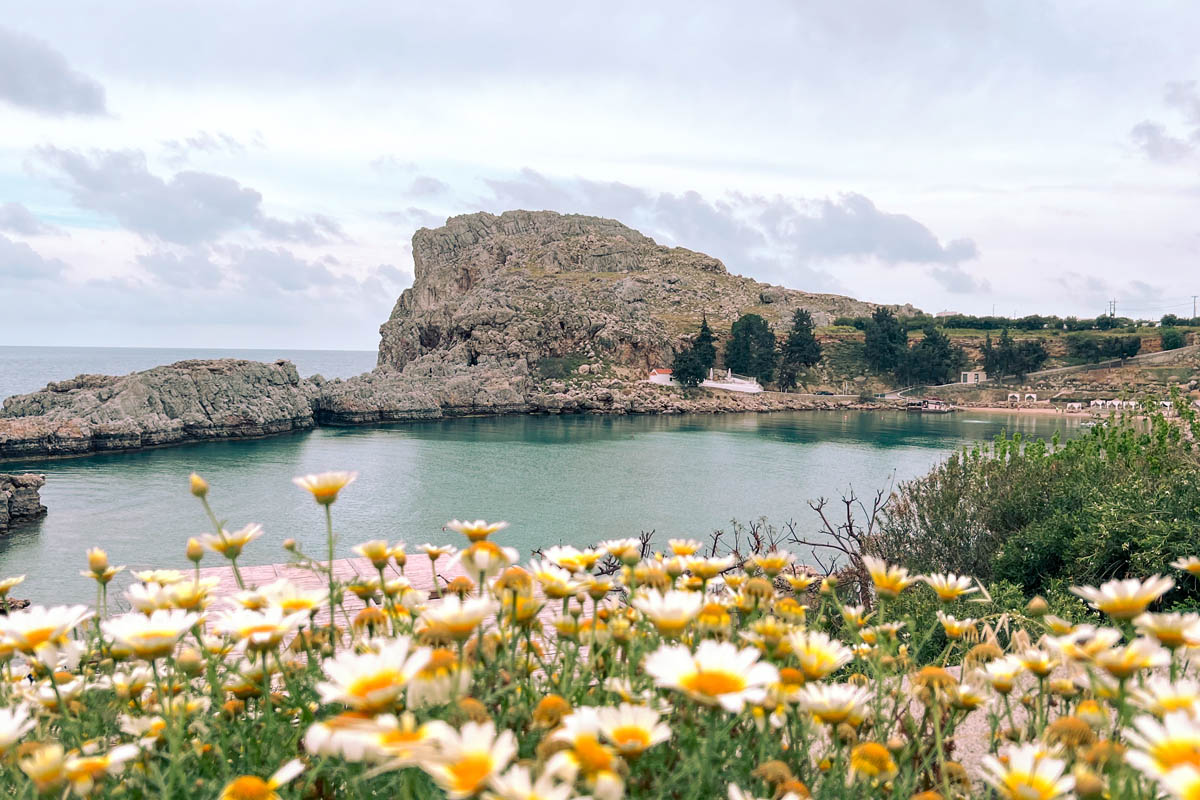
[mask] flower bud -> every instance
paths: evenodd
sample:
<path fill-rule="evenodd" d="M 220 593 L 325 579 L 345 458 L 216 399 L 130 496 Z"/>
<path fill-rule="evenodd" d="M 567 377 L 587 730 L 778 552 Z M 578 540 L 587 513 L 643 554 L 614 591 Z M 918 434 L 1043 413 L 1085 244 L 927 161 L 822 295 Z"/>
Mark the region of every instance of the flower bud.
<path fill-rule="evenodd" d="M 1049 612 L 1049 606 L 1046 600 L 1039 595 L 1031 599 L 1026 606 L 1025 610 L 1027 614 L 1033 617 L 1039 617 L 1043 616 Z"/>
<path fill-rule="evenodd" d="M 297 544 L 294 538 L 285 539 L 282 546 L 286 551 L 295 552 Z"/>
<path fill-rule="evenodd" d="M 204 553 L 204 548 L 201 542 L 194 537 L 188 539 L 186 547 L 186 555 L 187 559 L 197 565 L 202 560 Z"/>
<path fill-rule="evenodd" d="M 87 551 L 87 556 L 89 569 L 94 573 L 98 575 L 105 573 L 109 566 L 108 556 L 105 551 L 97 547 L 93 547 Z"/>
<path fill-rule="evenodd" d="M 209 488 L 208 483 L 196 473 L 194 472 L 189 475 L 190 490 L 193 495 L 198 498 L 203 498 L 207 495 Z"/>
<path fill-rule="evenodd" d="M 193 647 L 186 647 L 180 653 L 176 660 L 177 667 L 190 677 L 194 677 L 200 674 L 204 667 L 204 659 L 201 653 Z"/>
<path fill-rule="evenodd" d="M 1081 765 L 1072 770 L 1075 780 L 1075 793 L 1084 800 L 1103 797 L 1106 788 L 1104 779 L 1095 772 Z"/>

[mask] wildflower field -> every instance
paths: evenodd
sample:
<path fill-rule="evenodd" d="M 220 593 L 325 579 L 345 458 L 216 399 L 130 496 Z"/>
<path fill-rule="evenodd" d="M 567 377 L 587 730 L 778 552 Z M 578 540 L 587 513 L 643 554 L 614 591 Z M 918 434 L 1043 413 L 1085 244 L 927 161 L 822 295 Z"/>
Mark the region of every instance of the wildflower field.
<path fill-rule="evenodd" d="M 354 549 L 374 569 L 346 584 L 333 574 L 335 500 L 354 479 L 348 472 L 296 479 L 316 500 L 314 519 L 325 523 L 329 553 L 307 554 L 285 542 L 295 563 L 323 577 L 319 591 L 282 580 L 263 586 L 244 585 L 236 560 L 264 534 L 257 524 L 230 531 L 209 507 L 208 484 L 192 475 L 191 490 L 212 519 L 213 533 L 181 543 L 197 571 L 142 571 L 121 597 L 108 597 L 108 586 L 119 571 L 98 548 L 88 552 L 84 575 L 96 581 L 97 607 L 34 607 L 0 616 L 0 795 L 9 797 L 214 798 L 499 798 L 503 800 L 779 798 L 1200 798 L 1200 687 L 1191 661 L 1200 650 L 1200 614 L 1158 608 L 1177 581 L 1197 581 L 1200 558 L 1180 559 L 1167 574 L 1074 588 L 1078 616 L 1068 621 L 1035 599 L 1024 611 L 1003 610 L 973 578 L 951 574 L 911 575 L 904 568 L 862 555 L 858 563 L 869 578 L 865 597 L 831 576 L 815 575 L 786 551 L 762 548 L 744 558 L 692 540 L 670 540 L 660 553 L 638 538 L 606 541 L 589 550 L 555 546 L 524 567 L 502 542 L 504 523 L 449 522 L 464 537 L 459 547 L 365 542 Z M 241 590 L 222 597 L 198 566 L 212 552 L 229 561 Z M 935 622 L 924 626 L 906 615 L 906 598 L 921 594 L 937 606 Z M 415 559 L 430 560 L 435 585 L 417 587 L 404 575 Z M 944 640 L 936 656 L 918 664 L 915 655 Z M 0 583 L 0 597 L 21 582 L 16 576 Z"/>

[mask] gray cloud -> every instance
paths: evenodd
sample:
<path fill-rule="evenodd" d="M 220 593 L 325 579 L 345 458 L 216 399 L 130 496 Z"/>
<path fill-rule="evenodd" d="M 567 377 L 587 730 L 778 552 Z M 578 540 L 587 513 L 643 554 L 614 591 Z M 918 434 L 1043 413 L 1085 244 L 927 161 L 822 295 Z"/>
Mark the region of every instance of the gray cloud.
<path fill-rule="evenodd" d="M 930 269 L 931 276 L 947 291 L 958 294 L 969 294 L 977 292 L 990 290 L 990 283 L 985 279 L 977 278 L 971 275 L 959 265 L 950 265 L 946 266 L 936 266 Z"/>
<path fill-rule="evenodd" d="M 1164 100 L 1170 106 L 1179 110 L 1186 123 L 1194 127 L 1200 127 L 1200 93 L 1197 89 L 1197 81 L 1178 81 L 1168 83 L 1164 90 Z M 1197 135 L 1194 130 L 1193 136 Z"/>
<path fill-rule="evenodd" d="M 250 291 L 262 293 L 288 295 L 316 288 L 327 289 L 335 284 L 343 289 L 357 284 L 356 278 L 336 277 L 328 268 L 340 266 L 341 262 L 331 254 L 307 261 L 285 248 L 245 247 L 237 245 L 220 244 L 211 246 L 161 247 L 137 257 L 137 263 L 159 284 L 180 289 L 215 289 L 222 286 L 231 291 Z M 369 271 L 369 279 L 385 280 L 390 284 L 405 283 L 405 274 L 388 265 L 380 265 Z"/>
<path fill-rule="evenodd" d="M 1073 303 L 1082 303 L 1093 309 L 1089 314 L 1098 314 L 1106 311 L 1109 299 L 1120 298 L 1117 314 L 1135 318 L 1158 319 L 1171 305 L 1166 290 L 1162 287 L 1139 280 L 1113 282 L 1094 275 L 1087 275 L 1069 269 L 1053 280 Z"/>
<path fill-rule="evenodd" d="M 187 249 L 181 252 L 159 249 L 137 256 L 137 263 L 164 284 L 181 289 L 194 288 L 215 288 L 221 283 L 223 269 L 212 261 L 206 247 Z"/>
<path fill-rule="evenodd" d="M 338 281 L 323 263 L 305 261 L 284 248 L 247 248 L 236 246 L 222 246 L 217 250 L 228 259 L 231 269 L 243 278 L 248 289 L 266 288 L 282 290 L 286 292 L 300 292 L 316 287 L 326 287 Z"/>
<path fill-rule="evenodd" d="M 443 194 L 449 190 L 449 185 L 433 177 L 423 175 L 415 178 L 408 189 L 407 194 L 414 197 L 423 198 L 435 197 Z"/>
<path fill-rule="evenodd" d="M 0 204 L 0 230 L 27 236 L 62 234 L 61 230 L 53 226 L 45 224 L 23 205 L 16 202 L 7 202 Z"/>
<path fill-rule="evenodd" d="M 973 291 L 986 286 L 966 273 L 960 265 L 979 256 L 973 240 L 959 239 L 943 243 L 930 229 L 910 216 L 882 211 L 867 197 L 851 193 L 836 199 L 805 199 L 732 193 L 712 201 L 696 192 L 658 193 L 616 182 L 598 182 L 582 179 L 555 180 L 527 168 L 513 179 L 484 179 L 491 195 L 480 200 L 485 208 L 496 211 L 518 208 L 570 211 L 616 218 L 658 239 L 720 257 L 732 271 L 783 282 L 811 290 L 846 291 L 829 269 L 836 261 L 873 260 L 892 265 L 908 263 L 940 268 L 931 272 L 935 280 L 954 291 Z"/>
<path fill-rule="evenodd" d="M 349 238 L 337 221 L 325 215 L 315 214 L 303 219 L 288 221 L 262 216 L 256 219 L 252 225 L 264 235 L 274 240 L 312 244 L 325 243 L 334 240 L 349 241 Z"/>
<path fill-rule="evenodd" d="M 397 225 L 416 228 L 425 227 L 436 227 L 441 225 L 446 219 L 445 215 L 439 215 L 422 208 L 411 206 L 403 210 L 382 212 L 381 216 L 388 221 Z"/>
<path fill-rule="evenodd" d="M 285 221 L 265 215 L 262 210 L 262 194 L 226 176 L 200 171 L 179 171 L 167 181 L 150 172 L 144 154 L 139 151 L 97 151 L 89 157 L 75 151 L 46 146 L 36 150 L 42 161 L 55 169 L 64 187 L 80 207 L 113 216 L 126 228 L 145 237 L 180 244 L 198 244 L 242 228 L 254 229 L 269 239 L 314 244 L 347 239 L 338 222 L 326 216 L 314 215 L 304 219 Z"/>
<path fill-rule="evenodd" d="M 0 99 L 24 109 L 52 116 L 73 115 L 102 115 L 106 113 L 105 91 L 99 83 L 72 68 L 61 54 L 42 41 L 5 28 L 0 27 Z"/>
<path fill-rule="evenodd" d="M 17 281 L 31 281 L 55 278 L 66 271 L 67 265 L 59 259 L 48 259 L 41 256 L 27 244 L 0 235 L 0 277 Z"/>
<path fill-rule="evenodd" d="M 956 264 L 977 258 L 978 250 L 974 242 L 968 239 L 954 240 L 944 244 L 924 225 L 909 216 L 881 211 L 865 196 L 849 192 L 836 200 L 825 199 L 809 201 L 784 198 L 738 197 L 740 202 L 750 208 L 760 209 L 758 221 L 776 240 L 792 242 L 798 256 L 814 259 L 874 257 L 885 263 Z"/>
<path fill-rule="evenodd" d="M 1162 124 L 1146 120 L 1133 127 L 1130 134 L 1134 144 L 1150 160 L 1163 163 L 1175 163 L 1190 157 L 1194 150 L 1193 145 L 1183 139 L 1170 135 Z"/>
<path fill-rule="evenodd" d="M 1149 120 L 1145 120 L 1131 128 L 1130 135 L 1134 145 L 1150 160 L 1166 164 L 1176 163 L 1189 159 L 1196 151 L 1197 144 L 1200 144 L 1200 92 L 1195 81 L 1168 82 L 1164 90 L 1164 100 L 1167 106 L 1177 110 L 1187 128 L 1186 138 L 1169 133 L 1164 124 Z"/>
<path fill-rule="evenodd" d="M 231 135 L 220 132 L 214 134 L 207 131 L 201 131 L 193 136 L 161 141 L 164 152 L 164 161 L 173 168 L 179 168 L 187 164 L 193 154 L 199 153 L 208 155 L 223 153 L 234 156 L 241 155 L 247 151 L 247 146 Z M 258 136 L 251 142 L 258 147 L 263 147 L 262 138 Z"/>

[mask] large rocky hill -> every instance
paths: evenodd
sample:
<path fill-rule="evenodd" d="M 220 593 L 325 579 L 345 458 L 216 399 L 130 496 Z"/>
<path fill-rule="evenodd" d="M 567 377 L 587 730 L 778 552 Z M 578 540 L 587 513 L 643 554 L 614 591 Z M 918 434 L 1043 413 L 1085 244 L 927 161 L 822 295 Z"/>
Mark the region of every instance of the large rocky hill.
<path fill-rule="evenodd" d="M 413 237 L 415 279 L 382 327 L 377 370 L 346 380 L 300 379 L 291 363 L 262 364 L 236 360 L 186 361 L 121 377 L 85 375 L 6 400 L 0 410 L 0 461 L 163 446 L 198 440 L 262 436 L 327 424 L 364 424 L 476 414 L 589 412 L 614 414 L 777 410 L 826 404 L 792 395 L 754 395 L 652 386 L 645 381 L 647 368 L 671 363 L 674 351 L 706 316 L 719 336 L 744 312 L 757 312 L 782 331 L 796 308 L 807 308 L 822 325 L 836 316 L 869 314 L 875 306 L 845 297 L 786 289 L 731 274 L 718 259 L 681 248 L 667 248 L 614 220 L 547 212 L 511 211 L 498 216 L 482 213 L 451 218 L 441 229 L 421 229 Z"/>
<path fill-rule="evenodd" d="M 704 315 L 719 333 L 745 312 L 757 312 L 782 331 L 796 308 L 807 308 L 820 326 L 839 316 L 869 314 L 876 306 L 839 295 L 816 294 L 770 285 L 730 273 L 719 259 L 686 249 L 666 247 L 615 220 L 542 211 L 517 211 L 500 214 L 477 213 L 450 218 L 442 228 L 417 230 L 412 242 L 415 276 L 413 287 L 404 291 L 381 331 L 378 366 L 412 375 L 437 375 L 461 367 L 485 367 L 535 371 L 541 359 L 575 359 L 640 370 L 669 364 L 684 335 L 693 333 Z M 895 307 L 900 314 L 917 313 L 912 306 Z"/>

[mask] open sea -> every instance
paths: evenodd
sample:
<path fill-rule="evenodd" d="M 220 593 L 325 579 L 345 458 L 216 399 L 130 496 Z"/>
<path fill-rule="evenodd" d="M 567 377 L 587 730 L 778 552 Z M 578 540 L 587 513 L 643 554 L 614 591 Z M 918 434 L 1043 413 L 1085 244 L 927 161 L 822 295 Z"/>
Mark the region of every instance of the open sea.
<path fill-rule="evenodd" d="M 442 529 L 450 518 L 504 519 L 512 524 L 498 539 L 523 551 L 559 543 L 582 545 L 652 530 L 660 541 L 680 535 L 706 539 L 714 530 L 764 517 L 778 525 L 793 519 L 810 536 L 817 527 L 808 501 L 854 491 L 862 498 L 924 473 L 954 450 L 1014 430 L 1035 438 L 1078 434 L 1078 418 L 975 413 L 928 415 L 888 411 L 817 411 L 756 414 L 613 417 L 580 415 L 471 418 L 371 427 L 327 428 L 257 440 L 195 443 L 178 447 L 50 461 L 0 464 L 2 472 L 35 471 L 48 476 L 42 495 L 50 514 L 0 537 L 0 576 L 27 574 L 16 595 L 47 603 L 92 601 L 95 585 L 80 575 L 88 546 L 104 546 L 112 562 L 133 568 L 190 567 L 183 554 L 187 538 L 206 531 L 207 520 L 188 490 L 187 475 L 196 470 L 210 482 L 213 508 L 231 527 L 260 522 L 267 533 L 248 547 L 239 564 L 284 562 L 283 540 L 295 537 L 308 552 L 323 553 L 323 518 L 309 496 L 291 484 L 292 476 L 333 469 L 357 470 L 360 476 L 333 506 L 339 557 L 351 555 L 352 545 L 370 539 L 457 543 L 458 535 Z M 374 352 L 144 350 L 0 347 L 0 385 L 5 393 L 30 389 L 83 372 L 121 372 L 185 358 L 230 355 L 260 359 L 291 358 L 304 375 L 349 376 L 373 367 Z M 115 580 L 117 598 L 129 572 Z M 204 565 L 218 564 L 210 553 Z"/>

